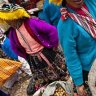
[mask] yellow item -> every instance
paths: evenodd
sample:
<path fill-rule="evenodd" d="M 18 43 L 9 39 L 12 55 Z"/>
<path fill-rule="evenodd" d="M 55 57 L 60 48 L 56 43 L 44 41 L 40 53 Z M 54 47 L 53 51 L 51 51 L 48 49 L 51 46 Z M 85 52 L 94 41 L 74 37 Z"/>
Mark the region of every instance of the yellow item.
<path fill-rule="evenodd" d="M 62 2 L 62 0 L 49 0 L 49 3 L 52 3 L 59 6 Z"/>
<path fill-rule="evenodd" d="M 0 86 L 2 86 L 6 81 L 7 80 L 18 70 L 16 69 L 19 69 L 21 65 L 21 63 L 19 62 L 7 59 L 4 59 L 0 58 Z"/>
<path fill-rule="evenodd" d="M 9 12 L 4 11 L 0 11 L 0 20 L 1 18 L 0 22 L 3 20 L 14 20 L 19 19 L 25 17 L 29 18 L 31 16 L 24 10 L 26 9 L 21 8 L 23 9 L 19 9 L 12 11 L 7 11 Z"/>

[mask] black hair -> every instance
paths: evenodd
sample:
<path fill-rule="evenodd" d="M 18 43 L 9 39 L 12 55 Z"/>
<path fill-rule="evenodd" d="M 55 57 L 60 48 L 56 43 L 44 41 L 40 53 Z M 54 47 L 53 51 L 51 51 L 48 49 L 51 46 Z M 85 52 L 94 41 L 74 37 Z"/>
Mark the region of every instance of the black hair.
<path fill-rule="evenodd" d="M 63 0 L 62 3 L 63 8 L 66 4 L 66 0 Z"/>
<path fill-rule="evenodd" d="M 16 0 L 8 0 L 10 4 L 11 3 L 16 4 Z"/>

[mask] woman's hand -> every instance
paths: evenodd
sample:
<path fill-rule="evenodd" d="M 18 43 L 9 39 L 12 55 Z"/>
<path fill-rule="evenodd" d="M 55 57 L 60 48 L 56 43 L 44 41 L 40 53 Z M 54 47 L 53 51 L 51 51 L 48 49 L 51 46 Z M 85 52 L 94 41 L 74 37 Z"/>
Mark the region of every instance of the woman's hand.
<path fill-rule="evenodd" d="M 87 93 L 84 87 L 84 85 L 80 85 L 82 86 L 77 86 L 77 91 L 79 96 L 87 96 Z"/>

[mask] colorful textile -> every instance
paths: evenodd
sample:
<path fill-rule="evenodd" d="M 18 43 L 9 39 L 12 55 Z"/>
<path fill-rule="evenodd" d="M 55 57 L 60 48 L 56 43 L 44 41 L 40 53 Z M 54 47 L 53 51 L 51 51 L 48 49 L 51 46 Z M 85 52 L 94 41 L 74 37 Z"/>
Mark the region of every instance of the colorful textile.
<path fill-rule="evenodd" d="M 58 45 L 58 35 L 57 30 L 54 26 L 50 25 L 43 21 L 38 19 L 39 18 L 32 18 L 25 20 L 24 24 L 25 23 L 28 27 L 29 26 L 32 31 L 31 33 L 30 31 L 30 33 L 32 36 L 34 33 L 35 37 L 37 37 L 40 43 L 45 47 L 50 48 L 54 47 Z M 26 58 L 26 54 L 27 55 L 25 50 L 21 45 L 18 40 L 15 29 L 11 28 L 10 28 L 9 32 L 9 36 L 11 44 L 11 46 L 15 53 L 22 57 Z M 33 34 L 32 33 L 33 31 Z"/>
<path fill-rule="evenodd" d="M 96 56 L 96 40 L 91 36 L 90 35 L 85 29 L 84 31 L 84 28 L 77 23 L 69 17 L 67 17 L 69 18 L 64 21 L 60 19 L 58 26 L 58 33 L 60 42 L 63 49 L 64 50 L 65 60 L 68 67 L 68 69 L 76 86 L 83 84 L 83 77 L 82 70 L 89 71 L 91 67 L 93 61 L 95 60 Z M 96 9 L 96 2 L 94 0 L 88 1 L 90 0 L 84 0 L 85 3 L 88 8 L 89 11 L 93 18 L 96 19 L 96 13 L 95 15 Z M 68 7 L 67 7 L 69 12 L 76 13 L 75 11 Z"/>
<path fill-rule="evenodd" d="M 96 59 L 93 63 L 93 64 L 90 70 L 88 78 L 88 82 L 91 92 L 92 92 L 92 96 L 96 96 Z"/>
<path fill-rule="evenodd" d="M 39 52 L 37 54 L 33 54 L 33 55 L 28 57 L 28 61 L 30 65 L 33 75 L 32 79 L 31 80 L 27 90 L 29 91 L 27 92 L 32 94 L 41 87 L 54 81 L 59 80 L 63 80 L 61 81 L 65 80 L 66 82 L 67 78 L 65 77 L 68 77 L 68 72 L 64 62 L 65 62 L 64 59 L 65 58 L 61 55 L 62 53 L 63 52 L 59 53 L 58 49 L 57 51 L 53 51 L 53 49 L 44 48 L 41 52 L 49 62 L 51 64 L 48 64 L 44 58 L 40 57 Z"/>
<path fill-rule="evenodd" d="M 21 63 L 19 62 L 6 59 L 4 59 L 0 58 L 0 86 L 2 86 L 5 82 L 7 80 L 16 72 L 19 67 L 20 69 Z"/>
<path fill-rule="evenodd" d="M 83 7 L 80 9 L 87 15 L 85 16 L 84 16 L 80 14 L 76 14 L 68 12 L 65 8 L 62 8 L 61 11 L 62 17 L 61 15 L 62 20 L 64 20 L 68 18 L 68 16 L 76 22 L 86 30 L 95 40 L 96 38 L 96 23 L 95 19 L 93 19 L 89 12 Z"/>

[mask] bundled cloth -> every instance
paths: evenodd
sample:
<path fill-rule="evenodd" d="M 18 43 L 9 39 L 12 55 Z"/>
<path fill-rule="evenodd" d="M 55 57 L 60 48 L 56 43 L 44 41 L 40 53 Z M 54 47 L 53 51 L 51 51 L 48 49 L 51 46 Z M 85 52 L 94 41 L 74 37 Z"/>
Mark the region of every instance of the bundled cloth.
<path fill-rule="evenodd" d="M 33 96 L 73 96 L 73 88 L 71 84 L 67 82 L 61 81 L 55 81 L 51 83 L 46 87 L 45 88 L 43 87 L 34 94 Z"/>
<path fill-rule="evenodd" d="M 16 73 L 16 71 L 20 68 L 21 64 L 20 62 L 15 61 L 7 59 L 4 59 L 0 58 L 0 86 L 2 86 L 6 81 L 7 80 L 15 73 Z"/>

